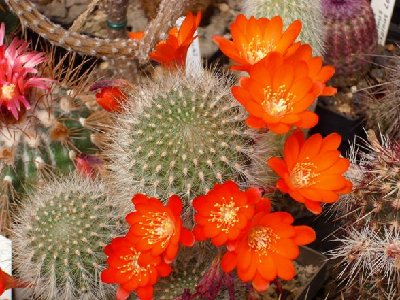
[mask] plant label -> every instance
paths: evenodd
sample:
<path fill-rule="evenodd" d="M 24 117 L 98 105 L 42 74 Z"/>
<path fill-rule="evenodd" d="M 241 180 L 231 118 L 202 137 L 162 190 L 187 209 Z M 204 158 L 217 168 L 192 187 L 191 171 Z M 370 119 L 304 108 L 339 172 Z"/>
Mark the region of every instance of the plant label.
<path fill-rule="evenodd" d="M 390 23 L 392 17 L 395 4 L 396 0 L 371 0 L 371 6 L 374 13 L 377 25 L 378 35 L 378 43 L 381 45 L 385 45 L 386 40 L 389 29 Z"/>

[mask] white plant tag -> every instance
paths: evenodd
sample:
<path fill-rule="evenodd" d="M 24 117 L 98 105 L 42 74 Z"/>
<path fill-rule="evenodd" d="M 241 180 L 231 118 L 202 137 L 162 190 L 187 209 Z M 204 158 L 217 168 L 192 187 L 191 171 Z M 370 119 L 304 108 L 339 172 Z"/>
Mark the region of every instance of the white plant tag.
<path fill-rule="evenodd" d="M 0 236 L 0 268 L 5 272 L 11 275 L 12 273 L 12 244 L 11 240 L 8 239 L 1 235 Z M 12 290 L 10 289 L 4 292 L 0 297 L 1 300 L 11 300 L 12 298 Z"/>
<path fill-rule="evenodd" d="M 393 13 L 394 7 L 396 0 L 371 0 L 371 6 L 374 13 L 377 25 L 378 35 L 378 43 L 384 46 L 386 41 L 387 36 L 389 29 L 390 23 Z"/>
<path fill-rule="evenodd" d="M 202 60 L 201 56 L 199 38 L 197 37 L 192 43 L 189 47 L 188 50 L 186 58 L 186 75 L 201 74 L 203 71 Z M 179 28 L 181 26 L 184 19 L 184 17 L 180 17 L 176 22 L 176 24 Z M 199 35 L 197 29 L 194 35 Z"/>

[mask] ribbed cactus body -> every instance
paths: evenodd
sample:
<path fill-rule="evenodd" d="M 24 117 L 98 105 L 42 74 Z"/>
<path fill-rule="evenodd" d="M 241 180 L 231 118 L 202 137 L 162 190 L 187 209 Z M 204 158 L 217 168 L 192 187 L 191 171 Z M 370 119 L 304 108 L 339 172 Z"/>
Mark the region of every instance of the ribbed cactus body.
<path fill-rule="evenodd" d="M 326 51 L 324 58 L 326 63 L 333 65 L 336 69 L 334 80 L 335 85 L 342 86 L 349 86 L 356 83 L 369 69 L 372 59 L 370 55 L 375 54 L 377 47 L 377 31 L 375 19 L 369 0 L 323 0 L 322 3 L 324 20 L 326 33 L 326 41 L 325 45 Z"/>
<path fill-rule="evenodd" d="M 99 181 L 80 177 L 76 175 L 69 175 L 68 177 L 56 178 L 46 182 L 36 191 L 30 194 L 19 214 L 18 221 L 13 229 L 14 233 L 15 262 L 19 276 L 24 280 L 32 283 L 31 291 L 39 299 L 69 299 L 107 299 L 106 295 L 110 296 L 110 287 L 103 286 L 100 280 L 100 274 L 106 258 L 103 252 L 103 248 L 117 233 L 116 228 L 118 223 L 112 206 L 106 196 L 104 185 Z"/>
<path fill-rule="evenodd" d="M 170 194 L 178 194 L 183 198 L 186 208 L 190 207 L 190 201 L 195 197 L 205 193 L 216 183 L 231 179 L 243 184 L 251 180 L 256 180 L 262 172 L 257 170 L 266 169 L 264 156 L 271 145 L 267 144 L 262 134 L 248 129 L 244 122 L 246 115 L 238 103 L 230 96 L 230 83 L 207 72 L 198 77 L 187 77 L 180 72 L 166 75 L 141 87 L 140 90 L 131 95 L 123 113 L 116 116 L 113 128 L 108 134 L 109 143 L 105 150 L 110 185 L 114 191 L 118 191 L 122 202 L 129 209 L 131 205 L 129 200 L 132 195 L 140 192 L 166 200 Z"/>
<path fill-rule="evenodd" d="M 344 222 L 345 236 L 339 239 L 341 246 L 332 251 L 332 256 L 339 259 L 343 268 L 341 277 L 348 282 L 348 294 L 368 295 L 368 299 L 399 299 L 400 295 L 400 201 L 399 197 L 400 193 L 400 143 L 392 142 L 385 136 L 381 136 L 379 140 L 371 130 L 369 136 L 369 143 L 358 145 L 369 152 L 365 153 L 352 152 L 352 164 L 348 172 L 348 177 L 352 180 L 354 187 L 352 193 L 345 197 L 334 206 L 340 216 L 340 220 Z"/>
<path fill-rule="evenodd" d="M 301 20 L 303 24 L 301 33 L 298 39 L 305 43 L 309 43 L 312 47 L 315 55 L 321 55 L 324 51 L 324 42 L 325 34 L 323 24 L 323 18 L 321 5 L 321 1 L 317 0 L 245 0 L 244 3 L 244 11 L 247 16 L 264 17 L 270 18 L 278 15 L 281 16 L 284 22 L 285 26 L 287 26 L 295 20 L 297 19 Z"/>

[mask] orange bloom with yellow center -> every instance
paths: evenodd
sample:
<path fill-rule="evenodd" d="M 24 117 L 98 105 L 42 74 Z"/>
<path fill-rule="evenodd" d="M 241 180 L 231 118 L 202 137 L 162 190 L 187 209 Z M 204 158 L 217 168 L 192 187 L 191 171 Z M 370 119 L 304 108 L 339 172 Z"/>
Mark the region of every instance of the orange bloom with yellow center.
<path fill-rule="evenodd" d="M 309 69 L 304 61 L 298 60 L 286 60 L 282 54 L 275 52 L 268 55 L 263 61 L 252 67 L 249 73 L 249 77 L 242 78 L 239 86 L 232 87 L 233 96 L 243 105 L 248 112 L 249 116 L 246 121 L 248 126 L 254 128 L 266 128 L 278 134 L 282 134 L 288 132 L 294 126 L 301 128 L 310 128 L 316 125 L 318 121 L 318 116 L 312 112 L 307 110 L 319 95 L 321 91 L 321 87 L 319 82 L 315 82 L 309 75 Z"/>
<path fill-rule="evenodd" d="M 268 165 L 278 174 L 280 178 L 277 183 L 277 187 L 284 193 L 288 193 L 293 199 L 304 204 L 312 213 L 319 214 L 322 210 L 321 203 L 332 203 L 338 200 L 341 194 L 349 193 L 352 188 L 352 184 L 343 175 L 349 167 L 349 161 L 341 157 L 340 152 L 336 149 L 340 146 L 341 139 L 340 135 L 333 133 L 324 138 L 319 134 L 314 134 L 305 141 L 304 133 L 300 131 L 295 131 L 286 141 L 284 147 L 284 159 L 274 157 L 268 160 Z"/>
<path fill-rule="evenodd" d="M 236 267 L 238 277 L 244 282 L 251 281 L 254 288 L 258 291 L 265 291 L 268 287 L 270 282 L 274 280 L 277 276 L 284 280 L 292 280 L 295 274 L 295 269 L 292 261 L 298 257 L 299 253 L 299 246 L 308 244 L 315 240 L 316 236 L 315 231 L 311 228 L 307 226 L 292 226 L 294 219 L 289 213 L 283 212 L 278 212 L 270 213 L 266 211 L 261 211 L 252 218 L 251 222 L 246 231 L 227 252 L 223 257 L 221 263 L 222 269 L 226 272 L 230 272 Z"/>
<path fill-rule="evenodd" d="M 236 20 L 232 23 L 230 29 L 232 37 L 232 41 L 219 36 L 214 36 L 213 39 L 223 53 L 238 64 L 231 69 L 249 71 L 251 66 L 262 60 L 272 51 L 278 52 L 284 54 L 296 39 L 300 32 L 302 24 L 299 20 L 295 21 L 283 32 L 283 22 L 281 17 L 277 16 L 271 19 L 263 18 L 257 19 L 251 16 L 249 20 L 242 14 L 237 16 Z"/>
<path fill-rule="evenodd" d="M 189 47 L 193 41 L 198 37 L 194 35 L 200 23 L 201 17 L 201 11 L 197 15 L 193 15 L 190 11 L 186 16 L 182 24 L 179 29 L 174 27 L 169 31 L 167 39 L 157 44 L 154 51 L 150 53 L 150 58 L 155 61 L 166 67 L 185 66 L 187 52 Z M 140 38 L 140 34 L 139 36 L 133 36 L 135 39 Z"/>
<path fill-rule="evenodd" d="M 101 274 L 102 281 L 106 283 L 116 283 L 120 285 L 117 291 L 117 300 L 124 300 L 128 298 L 130 293 L 135 291 L 141 300 L 149 300 L 153 299 L 153 286 L 159 277 L 164 277 L 169 275 L 171 271 L 171 267 L 161 260 L 161 256 L 154 256 L 149 252 L 142 252 L 136 249 L 132 243 L 125 237 L 117 237 L 112 240 L 110 244 L 105 247 L 104 252 L 108 256 L 107 261 L 108 267 Z"/>
<path fill-rule="evenodd" d="M 193 200 L 193 206 L 196 211 L 195 218 L 196 224 L 194 230 L 196 240 L 205 240 L 210 237 L 212 242 L 215 246 L 220 246 L 236 239 L 254 214 L 255 209 L 254 205 L 262 201 L 270 205 L 269 200 L 262 198 L 259 189 L 255 188 L 250 188 L 245 191 L 241 191 L 235 182 L 228 181 L 222 184 L 216 184 L 207 194 L 198 197 Z"/>
<path fill-rule="evenodd" d="M 135 246 L 140 251 L 150 251 L 153 256 L 162 255 L 165 261 L 169 263 L 176 257 L 179 246 L 179 242 L 186 246 L 192 246 L 194 242 L 194 237 L 191 231 L 182 226 L 182 222 L 180 216 L 182 209 L 182 203 L 180 198 L 175 195 L 170 197 L 166 206 L 159 200 L 155 198 L 150 198 L 142 194 L 138 194 L 131 198 L 136 210 L 126 216 L 126 221 L 131 225 L 127 237 Z"/>

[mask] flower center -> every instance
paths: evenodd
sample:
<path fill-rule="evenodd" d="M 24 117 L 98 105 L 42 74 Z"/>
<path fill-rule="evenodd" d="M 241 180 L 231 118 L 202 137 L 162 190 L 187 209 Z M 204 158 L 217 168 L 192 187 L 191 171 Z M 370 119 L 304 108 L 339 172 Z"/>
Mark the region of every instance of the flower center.
<path fill-rule="evenodd" d="M 299 188 L 301 188 L 309 186 L 315 184 L 316 182 L 315 178 L 319 176 L 320 174 L 316 172 L 315 173 L 316 166 L 314 163 L 310 162 L 298 162 L 294 167 L 290 174 L 290 179 L 294 187 Z"/>
<path fill-rule="evenodd" d="M 264 87 L 264 100 L 261 104 L 265 111 L 269 113 L 272 116 L 278 117 L 284 115 L 292 110 L 292 105 L 296 96 L 291 93 L 288 93 L 286 85 L 281 85 L 277 91 L 273 92 L 271 86 Z"/>
<path fill-rule="evenodd" d="M 142 229 L 147 231 L 147 236 L 146 236 L 148 244 L 152 245 L 161 241 L 162 247 L 165 247 L 170 238 L 175 232 L 175 225 L 173 221 L 166 212 L 148 212 L 145 216 L 144 222 L 140 222 Z"/>
<path fill-rule="evenodd" d="M 124 255 L 120 256 L 120 259 L 126 262 L 126 263 L 121 266 L 118 266 L 117 268 L 121 274 L 128 273 L 128 272 L 136 276 L 143 272 L 147 271 L 147 267 L 143 267 L 138 264 L 138 260 L 140 255 L 140 252 L 139 252 L 133 248 L 129 249 L 133 252 L 132 254 Z M 139 281 L 141 281 L 141 279 L 139 276 Z"/>
<path fill-rule="evenodd" d="M 15 91 L 15 84 L 4 84 L 0 89 L 0 99 L 10 100 L 14 97 Z"/>
<path fill-rule="evenodd" d="M 248 62 L 253 65 L 262 59 L 270 52 L 275 49 L 275 42 L 274 44 L 272 40 L 267 43 L 259 36 L 255 36 L 255 38 L 254 36 L 248 45 L 247 44 L 246 54 Z"/>
<path fill-rule="evenodd" d="M 227 233 L 232 226 L 239 221 L 238 219 L 238 215 L 239 207 L 235 206 L 235 202 L 233 201 L 233 197 L 231 197 L 231 201 L 227 203 L 215 203 L 213 207 L 217 210 L 213 210 L 210 214 L 211 218 L 210 219 L 211 222 L 215 222 L 217 223 L 216 227 L 221 229 L 221 231 Z M 221 197 L 223 198 L 221 199 L 225 201 L 225 197 Z"/>
<path fill-rule="evenodd" d="M 269 250 L 271 245 L 272 244 L 276 242 L 279 238 L 280 237 L 276 235 L 271 228 L 267 227 L 255 227 L 251 229 L 251 230 L 248 237 L 248 244 L 250 248 L 256 251 L 262 251 Z"/>

